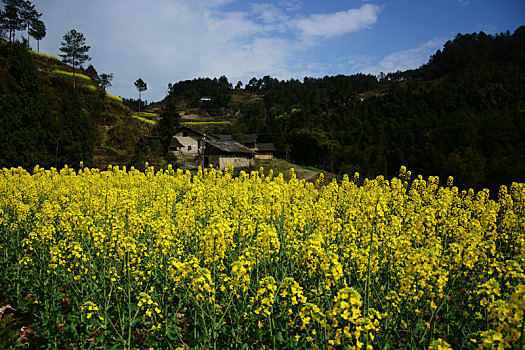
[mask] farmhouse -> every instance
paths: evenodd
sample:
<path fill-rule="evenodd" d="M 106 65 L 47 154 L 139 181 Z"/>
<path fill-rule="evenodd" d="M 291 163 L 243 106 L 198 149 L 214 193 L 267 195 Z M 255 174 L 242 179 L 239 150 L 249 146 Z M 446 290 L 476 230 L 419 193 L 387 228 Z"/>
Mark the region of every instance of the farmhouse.
<path fill-rule="evenodd" d="M 275 147 L 273 143 L 256 143 L 254 150 L 256 154 L 255 153 L 255 158 L 258 159 L 265 159 L 269 160 L 273 159 L 274 152 L 276 151 Z"/>
<path fill-rule="evenodd" d="M 244 134 L 244 145 L 251 149 L 255 152 L 255 159 L 273 159 L 273 155 L 276 150 L 273 143 L 266 143 L 258 142 L 258 134 Z"/>
<path fill-rule="evenodd" d="M 178 141 L 179 140 L 175 137 L 173 137 L 169 146 L 169 152 L 173 153 L 174 155 L 178 156 L 182 155 L 182 150 L 184 147 L 184 145 Z"/>
<path fill-rule="evenodd" d="M 180 154 L 178 155 L 186 155 L 199 156 L 202 151 L 203 140 L 205 136 L 204 134 L 197 131 L 186 126 L 181 126 L 173 137 L 183 146 L 179 146 Z"/>
<path fill-rule="evenodd" d="M 205 139 L 204 160 L 204 166 L 208 167 L 211 165 L 221 170 L 226 168 L 230 164 L 236 167 L 247 167 L 253 164 L 255 153 L 254 151 L 233 140 L 229 140 L 223 141 L 219 140 Z"/>

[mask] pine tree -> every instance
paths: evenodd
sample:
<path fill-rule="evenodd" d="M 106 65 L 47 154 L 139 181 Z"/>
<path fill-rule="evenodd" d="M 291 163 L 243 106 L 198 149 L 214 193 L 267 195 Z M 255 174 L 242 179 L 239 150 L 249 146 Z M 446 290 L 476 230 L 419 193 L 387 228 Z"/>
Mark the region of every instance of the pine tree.
<path fill-rule="evenodd" d="M 75 69 L 77 65 L 81 67 L 84 62 L 91 60 L 87 53 L 91 47 L 85 44 L 85 38 L 83 34 L 72 29 L 63 36 L 62 47 L 59 49 L 64 53 L 59 55 L 64 63 L 73 65 L 74 89 L 75 87 Z"/>
<path fill-rule="evenodd" d="M 160 119 L 157 124 L 157 130 L 160 137 L 165 154 L 167 154 L 169 150 L 169 147 L 172 141 L 172 139 L 180 125 L 181 118 L 179 114 L 176 109 L 176 106 L 172 98 L 168 97 L 165 101 L 164 107 L 160 115 Z"/>
<path fill-rule="evenodd" d="M 31 25 L 29 29 L 29 35 L 31 35 L 37 41 L 38 53 L 39 51 L 39 43 L 46 35 L 46 27 L 44 23 L 39 19 L 34 19 L 31 23 Z"/>
<path fill-rule="evenodd" d="M 84 74 L 91 78 L 92 82 L 96 85 L 100 85 L 100 78 L 97 71 L 96 70 L 92 64 L 91 64 L 85 69 Z"/>
<path fill-rule="evenodd" d="M 104 92 L 107 88 L 112 86 L 112 81 L 114 77 L 113 73 L 105 74 L 107 73 L 102 73 L 100 76 L 100 86 L 103 88 Z"/>
<path fill-rule="evenodd" d="M 22 28 L 27 30 L 27 47 L 29 50 L 29 45 L 30 27 L 33 22 L 38 20 L 43 15 L 37 12 L 33 4 L 29 3 L 31 2 L 22 0 L 20 8 L 20 12 L 19 14 L 22 24 Z"/>
<path fill-rule="evenodd" d="M 76 91 L 70 90 L 63 97 L 60 111 L 59 134 L 57 140 L 58 141 L 57 148 L 57 166 L 62 166 L 66 164 L 70 167 L 78 167 L 81 161 L 88 165 L 92 162 L 94 146 L 94 138 L 91 124 L 83 109 L 82 103 Z"/>
<path fill-rule="evenodd" d="M 1 0 L 4 4 L 4 11 L 0 12 L 1 25 L 3 29 L 8 31 L 9 35 L 9 40 L 12 44 L 15 40 L 16 31 L 24 29 L 23 23 L 24 24 L 23 20 L 21 16 L 22 9 L 24 5 L 24 0 Z"/>
<path fill-rule="evenodd" d="M 139 105 L 138 112 L 140 116 L 141 100 L 141 94 L 142 92 L 147 90 L 147 85 L 140 77 L 134 84 L 139 92 Z"/>
<path fill-rule="evenodd" d="M 19 43 L 15 43 L 10 51 L 7 86 L 8 90 L 4 97 L 0 106 L 0 167 L 14 167 L 21 166 L 29 170 L 36 165 L 46 166 L 50 165 L 48 134 L 50 122 L 49 109 L 42 97 L 40 83 L 37 70 L 33 63 L 32 58 L 23 45 Z"/>

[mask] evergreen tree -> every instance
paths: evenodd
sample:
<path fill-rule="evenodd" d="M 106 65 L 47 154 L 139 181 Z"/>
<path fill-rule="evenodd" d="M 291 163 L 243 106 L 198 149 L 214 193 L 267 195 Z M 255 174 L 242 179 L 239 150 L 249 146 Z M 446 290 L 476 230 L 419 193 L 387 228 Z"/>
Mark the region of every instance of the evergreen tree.
<path fill-rule="evenodd" d="M 0 106 L 0 167 L 14 167 L 21 166 L 29 170 L 36 165 L 50 166 L 48 129 L 50 124 L 49 109 L 42 97 L 40 83 L 37 70 L 33 63 L 32 58 L 23 45 L 19 43 L 15 43 L 10 50 L 7 87 L 8 91 L 4 96 Z"/>
<path fill-rule="evenodd" d="M 104 92 L 107 88 L 112 86 L 112 80 L 114 76 L 113 73 L 105 74 L 107 73 L 102 73 L 100 76 L 100 86 L 103 88 Z"/>
<path fill-rule="evenodd" d="M 22 0 L 20 10 L 20 14 L 19 14 L 22 24 L 23 29 L 27 30 L 27 48 L 29 48 L 30 25 L 34 22 L 38 20 L 43 15 L 37 12 L 33 4 L 26 0 Z"/>
<path fill-rule="evenodd" d="M 92 82 L 96 85 L 99 86 L 100 84 L 100 78 L 97 71 L 96 70 L 92 64 L 91 64 L 85 69 L 84 74 L 91 78 Z"/>
<path fill-rule="evenodd" d="M 79 96 L 75 90 L 69 90 L 63 97 L 60 111 L 59 134 L 57 140 L 58 141 L 57 148 L 57 166 L 62 166 L 66 164 L 70 167 L 78 167 L 81 161 L 88 165 L 92 162 L 94 146 L 94 138 L 91 124 L 83 109 Z"/>
<path fill-rule="evenodd" d="M 59 49 L 64 53 L 59 55 L 64 63 L 73 65 L 74 89 L 75 87 L 75 69 L 78 65 L 81 67 L 84 62 L 91 60 L 87 53 L 91 47 L 85 44 L 85 38 L 83 34 L 72 29 L 63 36 L 62 47 Z"/>
<path fill-rule="evenodd" d="M 147 90 L 147 84 L 140 78 L 136 80 L 134 84 L 139 92 L 139 107 L 138 112 L 140 116 L 141 98 L 141 94 L 142 92 Z"/>
<path fill-rule="evenodd" d="M 24 24 L 23 20 L 21 16 L 21 12 L 24 5 L 24 0 L 1 0 L 4 4 L 4 10 L 0 14 L 2 28 L 8 32 L 9 40 L 12 44 L 15 40 L 16 31 L 24 29 L 23 23 Z"/>
<path fill-rule="evenodd" d="M 44 22 L 39 19 L 34 19 L 31 24 L 30 28 L 29 29 L 29 35 L 31 35 L 36 41 L 37 39 L 37 43 L 38 53 L 39 51 L 39 43 L 46 35 L 46 27 L 44 23 Z"/>
<path fill-rule="evenodd" d="M 176 105 L 173 99 L 168 97 L 165 101 L 164 106 L 160 114 L 160 119 L 157 124 L 157 130 L 160 137 L 164 152 L 166 154 L 168 153 L 169 149 L 172 139 L 180 125 L 181 118 L 176 109 Z"/>

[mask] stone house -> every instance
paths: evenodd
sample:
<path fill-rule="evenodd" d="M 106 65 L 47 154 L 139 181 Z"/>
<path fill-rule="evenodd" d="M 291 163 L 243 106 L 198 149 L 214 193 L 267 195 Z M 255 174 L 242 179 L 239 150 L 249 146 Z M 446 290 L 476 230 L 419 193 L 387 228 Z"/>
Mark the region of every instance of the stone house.
<path fill-rule="evenodd" d="M 207 167 L 212 166 L 221 170 L 225 169 L 230 164 L 236 167 L 246 167 L 253 165 L 255 153 L 254 151 L 233 140 L 222 140 L 206 139 L 203 157 L 204 157 L 204 166 Z"/>
<path fill-rule="evenodd" d="M 269 160 L 273 159 L 274 152 L 276 151 L 275 147 L 273 143 L 256 143 L 255 148 L 253 149 L 255 152 L 255 158 L 258 159 L 264 159 Z"/>
<path fill-rule="evenodd" d="M 273 143 L 266 143 L 258 142 L 258 138 L 257 134 L 244 134 L 244 145 L 251 149 L 255 152 L 255 159 L 273 159 L 273 155 L 276 150 Z"/>

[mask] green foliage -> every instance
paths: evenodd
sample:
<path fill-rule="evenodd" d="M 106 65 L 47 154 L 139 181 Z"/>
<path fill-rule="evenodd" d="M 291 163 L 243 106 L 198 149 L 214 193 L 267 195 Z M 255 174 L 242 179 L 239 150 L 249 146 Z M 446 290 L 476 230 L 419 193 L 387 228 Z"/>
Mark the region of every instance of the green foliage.
<path fill-rule="evenodd" d="M 21 14 L 24 10 L 24 1 L 20 0 L 1 0 L 4 4 L 4 10 L 0 12 L 0 25 L 2 29 L 8 32 L 8 37 L 10 42 L 13 43 L 15 40 L 16 31 L 23 30 L 24 28 L 24 21 Z"/>
<path fill-rule="evenodd" d="M 180 122 L 181 118 L 176 109 L 175 102 L 170 98 L 165 100 L 162 111 L 160 114 L 160 118 L 156 125 L 158 134 L 160 136 L 163 149 L 165 154 L 167 154 L 173 137 L 180 126 Z"/>
<path fill-rule="evenodd" d="M 33 37 L 36 41 L 37 39 L 38 50 L 39 52 L 39 43 L 46 35 L 46 27 L 44 23 L 44 22 L 37 18 L 34 18 L 31 22 L 29 30 L 29 35 Z"/>
<path fill-rule="evenodd" d="M 3 96 L 0 107 L 0 167 L 21 166 L 27 168 L 31 168 L 37 164 L 50 164 L 48 134 L 48 126 L 50 122 L 49 109 L 42 98 L 40 82 L 38 78 L 38 73 L 30 55 L 22 44 L 14 43 L 10 50 L 7 88 L 8 92 Z"/>
<path fill-rule="evenodd" d="M 135 146 L 134 153 L 130 165 L 140 170 L 145 170 L 145 166 L 146 162 L 159 158 L 164 154 L 164 148 L 162 144 L 161 139 L 157 137 L 146 137 L 140 139 L 138 143 Z"/>
<path fill-rule="evenodd" d="M 103 73 L 98 77 L 100 78 L 99 83 L 103 90 L 105 91 L 107 88 L 112 86 L 112 84 L 111 82 L 114 77 L 113 73 L 108 73 L 110 74 L 104 73 Z"/>
<path fill-rule="evenodd" d="M 92 64 L 90 64 L 85 70 L 84 72 L 86 76 L 88 76 L 93 83 L 94 84 L 98 86 L 99 84 L 100 86 L 100 78 L 96 70 Z"/>
<path fill-rule="evenodd" d="M 134 84 L 139 92 L 140 93 L 147 90 L 147 83 L 146 83 L 140 78 L 134 82 Z"/>
<path fill-rule="evenodd" d="M 63 40 L 61 43 L 60 51 L 64 53 L 59 55 L 62 59 L 64 63 L 71 64 L 74 68 L 78 66 L 82 66 L 83 63 L 91 59 L 87 54 L 91 46 L 85 45 L 85 38 L 83 34 L 73 29 L 63 35 Z"/>
<path fill-rule="evenodd" d="M 379 79 L 369 75 L 340 76 L 319 78 L 305 78 L 303 82 L 297 80 L 279 81 L 268 76 L 261 79 L 252 78 L 244 89 L 261 97 L 242 108 L 239 118 L 230 129 L 239 133 L 256 133 L 276 144 L 277 155 L 298 164 L 316 166 L 342 174 L 357 171 L 368 178 L 383 174 L 393 178 L 402 164 L 406 164 L 416 172 L 426 175 L 438 173 L 443 178 L 455 175 L 459 186 L 489 187 L 495 194 L 500 184 L 525 180 L 524 107 L 525 103 L 525 25 L 514 32 L 491 36 L 483 33 L 460 35 L 448 42 L 420 69 L 385 74 Z M 190 85 L 186 83 L 177 87 Z"/>
<path fill-rule="evenodd" d="M 148 106 L 148 101 L 146 100 L 141 100 L 130 98 L 123 98 L 121 102 L 122 103 L 133 111 L 137 111 L 140 109 L 141 110 Z M 139 109 L 139 104 L 140 104 L 140 108 Z"/>
<path fill-rule="evenodd" d="M 56 161 L 60 166 L 64 164 L 76 168 L 80 166 L 80 162 L 84 162 L 87 166 L 91 161 L 93 155 L 94 139 L 91 125 L 85 113 L 84 113 L 82 104 L 78 95 L 75 91 L 69 90 L 65 95 L 63 99 L 60 111 L 61 119 L 59 123 L 60 132 L 58 136 L 56 145 L 59 156 Z"/>
<path fill-rule="evenodd" d="M 175 97 L 184 96 L 189 102 L 189 107 L 193 108 L 198 107 L 205 109 L 208 114 L 215 116 L 227 114 L 231 105 L 231 95 L 232 85 L 225 76 L 220 76 L 222 77 L 213 79 L 207 78 L 201 78 L 179 82 L 175 84 L 168 84 L 170 96 Z"/>
<path fill-rule="evenodd" d="M 39 76 L 30 53 L 20 44 L 16 43 L 11 46 L 9 54 L 6 93 L 2 98 L 0 108 L 0 167 L 9 166 L 31 169 L 36 165 L 47 166 L 61 166 L 65 164 L 77 168 L 82 160 L 87 165 L 91 164 L 93 154 L 94 140 L 92 123 L 100 119 L 104 106 L 104 92 L 89 90 L 81 95 L 73 92 L 63 93 L 56 93 L 51 96 L 43 93 Z M 69 72 L 62 72 L 57 75 L 69 77 Z M 84 78 L 90 82 L 89 77 Z"/>

